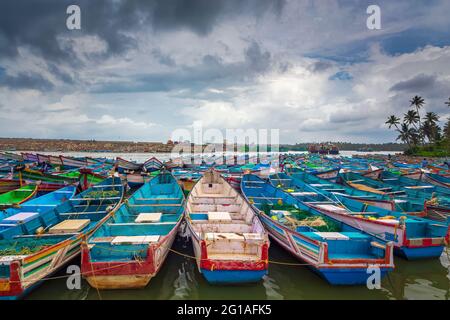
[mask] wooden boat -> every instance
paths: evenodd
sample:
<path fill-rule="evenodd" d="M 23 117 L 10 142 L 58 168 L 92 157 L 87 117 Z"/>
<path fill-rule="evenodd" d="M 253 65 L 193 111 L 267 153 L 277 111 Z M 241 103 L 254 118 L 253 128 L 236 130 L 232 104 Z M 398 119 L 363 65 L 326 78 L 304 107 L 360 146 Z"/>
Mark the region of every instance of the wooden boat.
<path fill-rule="evenodd" d="M 116 160 L 116 165 L 119 171 L 119 172 L 123 173 L 125 171 L 140 171 L 142 168 L 142 164 L 140 164 L 126 160 L 120 157 L 117 157 Z"/>
<path fill-rule="evenodd" d="M 224 180 L 217 171 L 206 171 L 202 178 L 195 184 L 188 197 L 186 209 L 186 218 L 192 241 L 199 271 L 209 283 L 218 284 L 246 283 L 260 281 L 267 272 L 268 268 L 268 237 L 261 223 L 250 205 L 243 197 Z"/>
<path fill-rule="evenodd" d="M 411 189 L 418 190 L 422 191 L 422 192 L 430 194 L 430 196 L 439 196 L 446 197 L 450 196 L 450 188 L 433 184 L 427 183 L 420 180 L 414 179 L 404 176 L 397 176 L 389 172 L 382 172 L 379 177 L 379 180 L 390 185 L 397 186 L 407 189 Z"/>
<path fill-rule="evenodd" d="M 22 203 L 31 199 L 36 195 L 38 188 L 36 184 L 29 184 L 31 185 L 26 185 L 14 190 L 4 193 L 0 195 L 0 209 L 2 210 L 10 207 L 19 205 Z"/>
<path fill-rule="evenodd" d="M 0 159 L 11 160 L 18 162 L 22 162 L 23 160 L 23 156 L 20 154 L 18 154 L 10 152 L 3 152 L 1 153 L 0 154 Z"/>
<path fill-rule="evenodd" d="M 301 190 L 301 192 L 296 191 L 291 193 L 301 201 L 331 218 L 338 220 L 386 241 L 393 241 L 396 253 L 408 259 L 435 258 L 441 256 L 449 223 L 445 221 L 432 220 L 401 212 L 372 205 L 369 201 L 358 201 L 341 193 L 335 193 L 314 187 L 296 178 L 296 174 L 291 177 L 285 175 L 271 176 L 271 182 L 277 185 L 281 184 L 283 188 Z"/>
<path fill-rule="evenodd" d="M 156 171 L 161 169 L 163 165 L 163 163 L 156 158 L 154 157 L 151 158 L 144 162 L 143 167 L 144 170 L 148 172 Z"/>
<path fill-rule="evenodd" d="M 315 272 L 331 284 L 336 285 L 366 285 L 368 277 L 368 264 L 380 268 L 380 277 L 384 276 L 394 268 L 393 255 L 393 243 L 384 241 L 341 222 L 327 217 L 317 210 L 303 203 L 291 195 L 254 175 L 244 175 L 241 186 L 243 194 L 254 207 L 272 239 L 298 259 L 304 262 Z"/>
<path fill-rule="evenodd" d="M 14 247 L 19 253 L 6 254 L 0 257 L 2 268 L 0 275 L 0 299 L 17 299 L 25 295 L 42 282 L 44 278 L 54 273 L 68 262 L 79 254 L 81 241 L 97 229 L 99 225 L 115 212 L 123 199 L 124 189 L 119 178 L 108 178 L 99 184 L 58 205 L 54 209 L 40 214 L 26 222 L 33 227 L 22 229 L 20 225 L 14 228 L 14 232 L 8 229 L 5 233 L 0 232 L 0 249 L 5 249 Z"/>
<path fill-rule="evenodd" d="M 17 171 L 13 174 L 15 179 L 24 180 L 38 181 L 65 184 L 72 184 L 77 182 L 79 178 L 71 177 L 66 177 L 58 175 L 48 173 L 44 173 L 40 171 L 25 168 L 25 169 Z"/>
<path fill-rule="evenodd" d="M 76 169 L 83 168 L 88 166 L 87 162 L 85 161 L 63 156 L 59 156 L 60 160 L 63 166 L 66 170 L 69 169 Z"/>
<path fill-rule="evenodd" d="M 40 214 L 51 210 L 63 202 L 67 201 L 75 195 L 76 191 L 76 186 L 67 186 L 67 187 L 51 192 L 39 197 L 36 197 L 24 202 L 18 207 L 12 207 L 2 211 L 0 211 L 0 238 L 5 238 L 5 234 L 7 234 L 7 230 L 15 227 L 20 224 L 22 229 L 29 230 L 33 228 L 32 218 Z"/>
<path fill-rule="evenodd" d="M 15 172 L 14 177 L 19 180 L 30 182 L 41 182 L 42 186 L 41 188 L 51 191 L 55 190 L 69 184 L 80 184 L 81 189 L 84 190 L 91 186 L 103 181 L 106 177 L 92 172 L 92 170 L 86 169 L 80 169 L 80 171 L 68 173 L 56 173 L 58 174 L 43 173 L 40 171 L 29 169 L 25 169 Z"/>
<path fill-rule="evenodd" d="M 137 191 L 94 233 L 82 247 L 82 273 L 92 287 L 100 289 L 114 289 L 137 288 L 145 287 L 158 272 L 162 266 L 175 238 L 183 216 L 185 199 L 183 193 L 176 180 L 170 173 L 163 172 L 152 179 Z"/>
<path fill-rule="evenodd" d="M 63 164 L 63 162 L 61 158 L 57 156 L 48 155 L 49 162 L 52 166 L 62 168 Z"/>
<path fill-rule="evenodd" d="M 368 178 L 353 172 L 348 172 L 344 173 L 340 173 L 339 176 L 341 183 L 356 189 L 374 194 L 390 197 L 397 200 L 396 204 L 400 201 L 405 201 L 411 204 L 413 212 L 418 212 L 423 211 L 425 201 L 431 199 L 431 194 L 424 193 L 422 189 L 410 189 L 397 186 L 393 186 L 386 183 Z"/>
<path fill-rule="evenodd" d="M 36 154 L 28 153 L 22 153 L 22 156 L 25 161 L 32 162 L 38 162 L 38 158 Z"/>
<path fill-rule="evenodd" d="M 447 188 L 450 188 L 450 178 L 443 175 L 432 173 L 425 173 L 422 177 L 423 180 L 427 182 L 431 183 L 435 185 Z"/>
<path fill-rule="evenodd" d="M 14 190 L 20 188 L 21 185 L 19 180 L 11 179 L 7 179 L 7 178 L 5 179 L 0 179 L 0 194 Z"/>
<path fill-rule="evenodd" d="M 38 163 L 50 163 L 50 160 L 48 155 L 38 154 L 36 155 L 38 159 Z"/>

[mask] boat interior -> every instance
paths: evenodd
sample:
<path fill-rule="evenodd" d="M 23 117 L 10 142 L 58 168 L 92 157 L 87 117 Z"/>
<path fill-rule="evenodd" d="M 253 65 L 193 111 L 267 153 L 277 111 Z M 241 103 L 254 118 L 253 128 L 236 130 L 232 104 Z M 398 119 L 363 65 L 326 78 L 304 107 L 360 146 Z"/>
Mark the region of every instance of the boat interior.
<path fill-rule="evenodd" d="M 328 243 L 329 258 L 334 259 L 341 259 L 366 258 L 371 259 L 384 257 L 385 251 L 384 245 L 374 237 L 363 233 L 352 227 L 337 221 L 333 220 L 333 230 L 329 231 L 319 231 L 314 223 L 309 224 L 297 219 L 293 212 L 300 210 L 303 212 L 310 211 L 310 217 L 319 217 L 323 215 L 299 203 L 295 198 L 285 194 L 282 190 L 276 188 L 253 176 L 246 176 L 243 181 L 243 191 L 249 200 L 266 215 L 265 221 L 275 221 L 292 230 L 292 237 L 299 246 L 306 247 L 310 250 L 318 254 L 320 248 L 319 244 L 309 241 L 312 240 Z M 272 222 L 270 227 L 275 229 L 282 234 L 285 233 Z M 269 206 L 270 210 L 264 210 L 265 206 Z M 284 207 L 281 209 L 276 209 L 279 205 Z M 325 217 L 324 219 L 328 224 L 329 222 Z"/>
<path fill-rule="evenodd" d="M 135 192 L 132 197 L 119 208 L 116 213 L 97 230 L 89 240 L 90 249 L 90 253 L 92 261 L 108 261 L 144 259 L 147 254 L 147 249 L 150 244 L 157 243 L 174 229 L 182 217 L 184 209 L 184 195 L 176 180 L 175 180 L 172 175 L 168 174 L 159 174 Z"/>
<path fill-rule="evenodd" d="M 251 207 L 237 191 L 230 186 L 216 171 L 207 171 L 202 179 L 198 181 L 192 190 L 187 202 L 187 215 L 191 225 L 192 231 L 196 233 L 197 237 L 206 241 L 208 258 L 213 259 L 259 259 L 261 255 L 261 244 L 266 241 L 266 236 L 262 224 L 255 217 L 255 213 Z"/>

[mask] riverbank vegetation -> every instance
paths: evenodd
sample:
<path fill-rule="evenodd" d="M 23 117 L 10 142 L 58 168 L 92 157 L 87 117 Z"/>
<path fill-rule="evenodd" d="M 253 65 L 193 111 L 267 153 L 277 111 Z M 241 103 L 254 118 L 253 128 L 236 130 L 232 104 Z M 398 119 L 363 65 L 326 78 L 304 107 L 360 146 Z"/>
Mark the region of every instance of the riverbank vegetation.
<path fill-rule="evenodd" d="M 398 132 L 397 140 L 407 144 L 407 149 L 403 152 L 407 155 L 429 157 L 445 157 L 450 156 L 450 118 L 448 118 L 442 128 L 439 124 L 440 116 L 434 112 L 426 112 L 422 117 L 421 110 L 426 104 L 424 98 L 415 95 L 410 101 L 410 108 L 403 116 L 402 121 L 397 115 L 390 115 L 385 123 L 389 128 Z M 444 103 L 450 108 L 450 98 Z"/>

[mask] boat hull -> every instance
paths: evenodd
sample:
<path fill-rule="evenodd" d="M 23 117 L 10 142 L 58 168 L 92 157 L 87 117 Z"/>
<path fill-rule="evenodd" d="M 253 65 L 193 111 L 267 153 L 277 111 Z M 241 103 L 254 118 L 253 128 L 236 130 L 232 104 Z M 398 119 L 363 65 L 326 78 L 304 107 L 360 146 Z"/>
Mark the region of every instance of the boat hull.
<path fill-rule="evenodd" d="M 166 240 L 161 242 L 157 248 L 149 247 L 147 251 L 147 260 L 127 263 L 119 262 L 100 262 L 102 263 L 91 262 L 89 256 L 89 251 L 84 245 L 82 249 L 82 272 L 85 278 L 92 287 L 99 289 L 137 289 L 146 287 L 152 278 L 158 273 L 164 262 L 176 237 L 181 220 L 167 236 Z"/>
<path fill-rule="evenodd" d="M 222 285 L 227 284 L 231 284 L 254 283 L 258 282 L 267 274 L 267 270 L 215 270 L 213 271 L 205 269 L 201 269 L 201 272 L 207 281 L 212 284 Z"/>
<path fill-rule="evenodd" d="M 405 259 L 410 260 L 415 260 L 434 259 L 438 258 L 442 255 L 444 248 L 443 246 L 435 246 L 431 247 L 420 247 L 416 248 L 406 247 L 397 247 L 394 249 L 394 253 L 399 256 Z"/>

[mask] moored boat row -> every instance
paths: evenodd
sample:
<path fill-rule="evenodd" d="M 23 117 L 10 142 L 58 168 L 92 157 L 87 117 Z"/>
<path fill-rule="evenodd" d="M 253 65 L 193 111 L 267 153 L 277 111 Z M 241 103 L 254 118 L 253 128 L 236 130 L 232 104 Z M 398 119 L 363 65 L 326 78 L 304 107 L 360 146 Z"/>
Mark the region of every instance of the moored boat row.
<path fill-rule="evenodd" d="M 306 266 L 332 285 L 365 285 L 369 277 L 368 267 L 377 268 L 382 278 L 395 268 L 394 253 L 409 260 L 438 258 L 445 248 L 449 234 L 448 188 L 442 184 L 434 184 L 410 175 L 419 169 L 410 166 L 399 174 L 379 160 L 323 158 L 280 157 L 280 168 L 262 164 L 232 165 L 205 165 L 186 167 L 166 167 L 164 162 L 153 158 L 135 168 L 120 161 L 92 161 L 91 165 L 61 171 L 52 165 L 50 169 L 42 170 L 42 163 L 26 161 L 20 165 L 13 159 L 8 159 L 13 166 L 12 177 L 6 179 L 13 190 L 0 194 L 0 204 L 4 210 L 0 218 L 0 259 L 2 266 L 0 277 L 0 297 L 12 299 L 22 297 L 80 253 L 82 275 L 92 287 L 99 289 L 141 288 L 151 284 L 151 280 L 161 269 L 182 224 L 186 225 L 191 241 L 198 271 L 211 284 L 239 284 L 259 281 L 270 272 L 271 257 L 269 251 L 269 238 L 299 260 L 298 266 Z M 441 167 L 438 171 L 421 173 L 438 175 L 444 183 L 447 174 Z M 53 184 L 54 190 L 38 190 L 41 183 Z M 129 182 L 138 174 L 144 179 L 134 184 Z"/>

